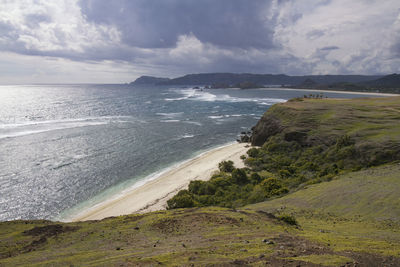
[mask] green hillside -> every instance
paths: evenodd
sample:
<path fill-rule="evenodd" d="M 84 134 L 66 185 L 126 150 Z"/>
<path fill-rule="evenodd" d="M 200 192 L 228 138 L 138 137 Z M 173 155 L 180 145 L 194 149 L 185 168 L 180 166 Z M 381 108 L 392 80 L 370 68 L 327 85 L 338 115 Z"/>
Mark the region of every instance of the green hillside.
<path fill-rule="evenodd" d="M 332 181 L 309 186 L 285 197 L 244 207 L 238 210 L 214 207 L 170 210 L 138 215 L 130 215 L 96 221 L 63 224 L 45 221 L 17 221 L 0 223 L 0 266 L 57 266 L 61 265 L 90 266 L 189 265 L 224 264 L 228 265 L 241 264 L 283 266 L 315 266 L 312 264 L 322 264 L 326 266 L 340 266 L 347 263 L 352 266 L 378 266 L 384 262 L 397 267 L 400 263 L 400 200 L 398 196 L 400 189 L 400 165 L 396 164 L 346 174 Z M 292 225 L 284 221 L 288 215 L 294 217 L 298 225 Z"/>
<path fill-rule="evenodd" d="M 238 207 L 266 200 L 279 195 L 283 195 L 305 185 L 331 180 L 339 174 L 350 172 L 400 160 L 400 97 L 383 98 L 337 99 L 314 98 L 307 97 L 294 99 L 284 103 L 274 105 L 266 112 L 253 129 L 251 140 L 254 147 L 248 150 L 247 155 L 243 156 L 247 168 L 236 169 L 227 162 L 223 162 L 219 172 L 214 174 L 209 181 L 191 181 L 188 190 L 182 190 L 168 202 L 169 208 L 200 207 L 209 206 Z"/>

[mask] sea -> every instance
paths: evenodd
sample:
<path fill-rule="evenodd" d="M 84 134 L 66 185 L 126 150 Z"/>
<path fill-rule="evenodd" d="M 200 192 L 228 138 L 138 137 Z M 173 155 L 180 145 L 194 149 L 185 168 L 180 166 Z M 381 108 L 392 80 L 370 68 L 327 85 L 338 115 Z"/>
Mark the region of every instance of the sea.
<path fill-rule="evenodd" d="M 136 87 L 128 85 L 106 85 L 80 84 L 76 85 L 8 85 L 0 86 L 0 221 L 23 219 L 31 219 L 66 220 L 78 212 L 119 194 L 128 188 L 136 187 L 156 177 L 164 171 L 206 151 L 235 141 L 240 133 L 249 131 L 272 104 L 284 102 L 291 98 L 310 94 L 310 92 L 298 90 L 281 90 L 277 88 L 240 90 L 234 89 L 195 89 L 191 87 L 170 87 L 150 86 Z M 363 97 L 358 94 L 324 93 L 324 97 L 345 98 Z"/>

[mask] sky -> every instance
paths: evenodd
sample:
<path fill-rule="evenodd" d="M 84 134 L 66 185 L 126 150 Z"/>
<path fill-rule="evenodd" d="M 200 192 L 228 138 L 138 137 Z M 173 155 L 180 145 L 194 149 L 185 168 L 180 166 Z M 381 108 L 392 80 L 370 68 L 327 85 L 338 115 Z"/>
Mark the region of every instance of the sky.
<path fill-rule="evenodd" d="M 288 74 L 293 75 L 326 74 L 387 74 L 400 72 L 400 0 L 179 0 L 0 0 L 0 84 L 43 83 L 122 83 L 129 82 L 142 75 L 147 75 L 172 78 L 191 73 L 219 72 Z"/>

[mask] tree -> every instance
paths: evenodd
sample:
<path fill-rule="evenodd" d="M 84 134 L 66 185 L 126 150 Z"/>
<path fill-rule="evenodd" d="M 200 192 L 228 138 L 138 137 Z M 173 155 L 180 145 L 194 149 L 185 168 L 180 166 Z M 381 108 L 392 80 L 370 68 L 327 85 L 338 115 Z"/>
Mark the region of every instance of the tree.
<path fill-rule="evenodd" d="M 190 207 L 194 207 L 195 204 L 193 199 L 191 195 L 188 190 L 180 190 L 177 195 L 174 196 L 174 197 L 167 201 L 167 205 L 168 205 L 167 209 L 186 208 Z"/>
<path fill-rule="evenodd" d="M 229 160 L 230 161 L 224 161 L 220 162 L 218 166 L 220 171 L 223 172 L 232 172 L 235 168 L 234 169 L 234 165 L 233 161 Z"/>
<path fill-rule="evenodd" d="M 247 152 L 247 153 L 250 157 L 255 158 L 259 156 L 259 151 L 258 149 L 253 147 L 254 148 L 250 148 Z"/>
<path fill-rule="evenodd" d="M 235 183 L 240 185 L 242 184 L 246 184 L 248 182 L 248 178 L 246 173 L 244 169 L 237 168 L 239 169 L 234 169 L 232 172 L 232 178 Z"/>
<path fill-rule="evenodd" d="M 288 189 L 284 186 L 282 184 L 278 179 L 274 178 L 267 178 L 261 182 L 261 186 L 264 190 L 266 194 L 266 197 L 270 197 L 270 196 L 283 194 L 288 192 Z"/>

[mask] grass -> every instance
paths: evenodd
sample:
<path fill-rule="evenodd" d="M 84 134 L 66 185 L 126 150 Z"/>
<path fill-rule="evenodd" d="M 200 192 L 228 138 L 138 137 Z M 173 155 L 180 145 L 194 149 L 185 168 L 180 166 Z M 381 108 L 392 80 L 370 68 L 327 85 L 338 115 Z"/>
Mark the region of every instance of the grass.
<path fill-rule="evenodd" d="M 341 175 L 332 181 L 308 186 L 284 197 L 244 207 L 239 210 L 215 207 L 169 210 L 137 215 L 121 216 L 102 220 L 64 224 L 46 221 L 17 221 L 0 223 L 0 266 L 45 266 L 76 265 L 83 266 L 148 265 L 163 264 L 171 266 L 221 264 L 241 264 L 281 266 L 295 262 L 305 262 L 327 266 L 338 266 L 351 262 L 380 265 L 383 261 L 400 264 L 400 208 L 398 194 L 400 190 L 400 165 L 393 164 Z M 281 219 L 283 215 L 295 218 L 298 225 L 292 225 Z M 62 225 L 58 231 L 50 231 L 50 225 Z M 42 238 L 46 238 L 45 242 L 37 242 Z"/>
<path fill-rule="evenodd" d="M 252 210 L 261 210 L 279 215 L 280 213 L 290 214 L 296 218 L 302 229 L 299 235 L 305 238 L 330 247 L 335 252 L 349 251 L 399 257 L 400 253 L 400 199 L 398 193 L 400 189 L 400 164 L 393 164 L 341 175 L 332 181 L 309 186 L 284 197 L 246 207 Z"/>
<path fill-rule="evenodd" d="M 336 255 L 327 254 L 325 255 L 310 255 L 290 258 L 290 259 L 307 262 L 316 264 L 324 266 L 341 266 L 346 264 L 347 263 L 352 263 L 353 261 L 352 259 L 347 257 Z"/>
<path fill-rule="evenodd" d="M 250 257 L 258 258 L 261 254 L 270 255 L 273 250 L 270 246 L 262 242 L 261 237 L 272 237 L 279 233 L 284 233 L 286 229 L 291 227 L 277 220 L 273 220 L 254 212 L 240 212 L 219 208 L 209 208 L 205 209 L 164 211 L 140 215 L 124 216 L 97 221 L 68 224 L 59 223 L 58 225 L 79 227 L 76 230 L 57 234 L 46 233 L 34 236 L 25 234 L 23 231 L 56 224 L 51 222 L 6 222 L 0 223 L 0 266 L 33 265 L 37 264 L 43 266 L 77 264 L 77 265 L 100 266 L 127 264 L 154 264 L 159 262 L 171 265 L 180 265 L 194 260 L 199 263 L 232 262 L 238 259 L 246 259 Z M 30 251 L 26 244 L 30 244 L 44 237 L 47 241 L 34 245 Z"/>
<path fill-rule="evenodd" d="M 390 141 L 400 141 L 400 128 L 398 122 L 400 119 L 400 97 L 390 97 L 388 98 L 363 98 L 347 100 L 341 99 L 305 99 L 301 101 L 294 101 L 278 104 L 269 110 L 267 114 L 275 116 L 279 119 L 284 127 L 294 129 L 294 128 L 306 130 L 311 136 L 315 135 L 318 136 L 323 135 L 328 138 L 328 142 L 333 136 L 337 137 L 345 131 L 359 138 L 369 140 L 378 140 L 387 133 L 390 135 Z M 373 131 L 380 130 L 378 135 Z M 315 127 L 310 130 L 311 125 Z"/>

